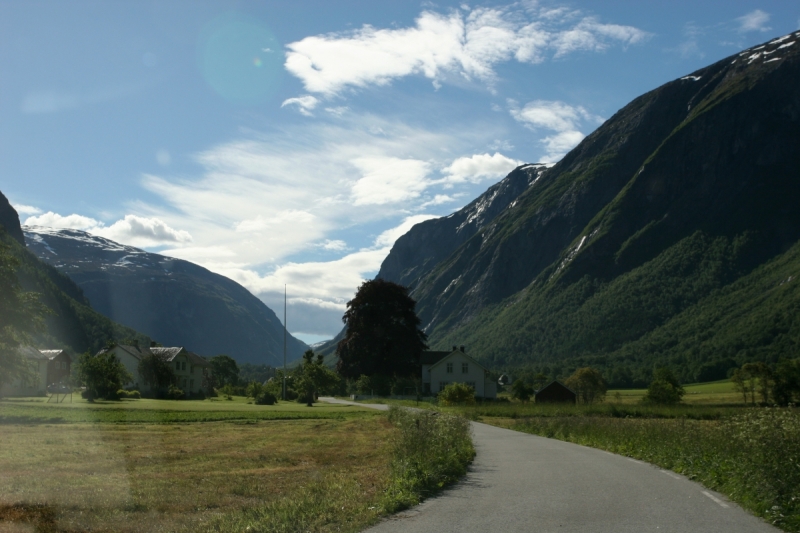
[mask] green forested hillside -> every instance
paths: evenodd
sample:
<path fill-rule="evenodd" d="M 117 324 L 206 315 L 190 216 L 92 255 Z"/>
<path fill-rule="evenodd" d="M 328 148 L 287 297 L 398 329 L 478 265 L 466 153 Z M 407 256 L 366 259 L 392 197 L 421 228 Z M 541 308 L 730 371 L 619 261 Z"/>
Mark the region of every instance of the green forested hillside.
<path fill-rule="evenodd" d="M 580 365 L 601 368 L 614 386 L 646 385 L 655 366 L 670 365 L 684 382 L 724 378 L 731 367 L 750 361 L 771 362 L 800 355 L 799 293 L 794 289 L 799 272 L 800 208 L 800 50 L 783 44 L 788 37 L 739 53 L 651 91 L 629 103 L 532 184 L 478 232 L 416 278 L 407 280 L 433 349 L 466 344 L 471 354 L 497 370 L 531 369 L 562 378 Z M 448 238 L 447 234 L 425 234 L 432 223 L 412 227 L 413 241 L 421 249 Z M 416 272 L 393 250 L 382 273 L 393 281 L 392 272 Z"/>

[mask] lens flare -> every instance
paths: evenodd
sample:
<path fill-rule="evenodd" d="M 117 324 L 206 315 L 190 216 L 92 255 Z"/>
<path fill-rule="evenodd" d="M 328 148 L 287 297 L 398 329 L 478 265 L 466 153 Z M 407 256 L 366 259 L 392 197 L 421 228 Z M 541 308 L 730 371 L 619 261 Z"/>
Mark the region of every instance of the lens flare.
<path fill-rule="evenodd" d="M 263 23 L 251 17 L 236 13 L 230 13 L 217 18 L 204 29 L 198 42 L 198 66 L 205 80 L 214 91 L 228 101 L 235 104 L 254 105 L 266 102 L 275 92 L 280 83 L 282 72 L 282 54 L 263 54 L 263 50 L 279 50 L 280 46 L 273 34 Z"/>

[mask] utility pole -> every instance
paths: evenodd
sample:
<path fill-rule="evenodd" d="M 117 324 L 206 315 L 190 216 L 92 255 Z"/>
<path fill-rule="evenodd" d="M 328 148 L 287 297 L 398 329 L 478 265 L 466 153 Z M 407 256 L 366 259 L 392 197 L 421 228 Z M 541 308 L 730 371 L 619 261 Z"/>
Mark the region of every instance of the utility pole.
<path fill-rule="evenodd" d="M 286 398 L 286 353 L 287 331 L 287 304 L 286 285 L 285 283 L 284 314 L 284 333 L 283 356 L 283 396 L 282 398 L 285 402 Z"/>

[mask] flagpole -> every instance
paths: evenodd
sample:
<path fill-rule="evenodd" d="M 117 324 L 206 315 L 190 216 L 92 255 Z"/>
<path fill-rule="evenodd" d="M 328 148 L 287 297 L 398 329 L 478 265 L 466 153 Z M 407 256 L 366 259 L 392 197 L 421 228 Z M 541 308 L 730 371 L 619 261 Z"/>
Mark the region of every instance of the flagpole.
<path fill-rule="evenodd" d="M 286 288 L 285 284 L 284 313 L 284 332 L 283 355 L 283 400 L 286 401 L 286 352 L 287 330 L 287 307 Z"/>

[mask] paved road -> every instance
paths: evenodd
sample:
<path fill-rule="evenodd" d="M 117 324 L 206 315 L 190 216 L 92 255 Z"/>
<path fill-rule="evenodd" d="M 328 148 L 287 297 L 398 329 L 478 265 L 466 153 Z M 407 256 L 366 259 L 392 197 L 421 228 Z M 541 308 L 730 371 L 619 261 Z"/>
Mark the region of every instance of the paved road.
<path fill-rule="evenodd" d="M 477 455 L 465 479 L 439 496 L 382 522 L 367 531 L 371 533 L 462 532 L 548 532 L 623 533 L 630 532 L 775 533 L 779 530 L 746 512 L 723 496 L 672 472 L 662 470 L 649 464 L 599 450 L 472 422 L 474 440 Z M 374 405 L 375 409 L 386 409 L 386 405 Z"/>

